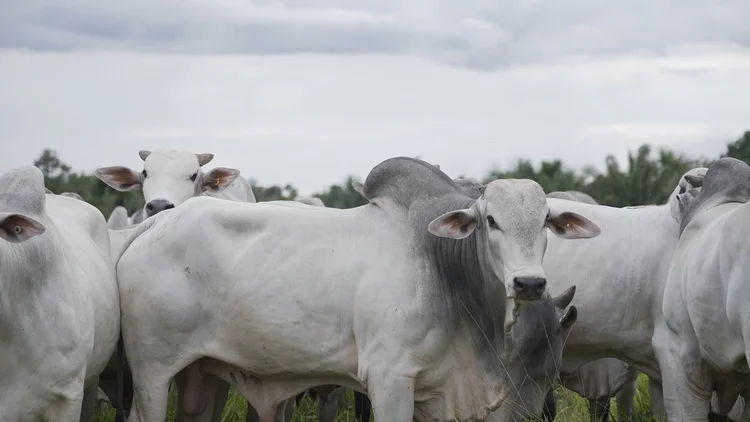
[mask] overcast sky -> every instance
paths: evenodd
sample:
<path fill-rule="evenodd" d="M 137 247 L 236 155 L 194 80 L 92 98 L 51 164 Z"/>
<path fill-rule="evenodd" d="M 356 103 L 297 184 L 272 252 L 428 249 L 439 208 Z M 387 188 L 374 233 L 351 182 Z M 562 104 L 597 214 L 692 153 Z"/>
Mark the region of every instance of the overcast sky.
<path fill-rule="evenodd" d="M 138 149 L 179 148 L 216 154 L 209 166 L 231 166 L 263 184 L 290 182 L 309 194 L 352 174 L 363 178 L 380 161 L 396 155 L 418 156 L 439 165 L 451 176 L 481 177 L 494 166 L 510 167 L 519 158 L 539 160 L 559 158 L 571 166 L 602 165 L 607 153 L 621 157 L 644 142 L 667 146 L 692 155 L 715 156 L 750 127 L 750 0 L 613 0 L 519 1 L 497 0 L 297 0 L 275 1 L 223 0 L 200 1 L 0 0 L 0 144 L 0 171 L 31 162 L 45 148 L 52 148 L 75 169 L 90 171 L 99 166 L 126 165 L 141 170 Z"/>

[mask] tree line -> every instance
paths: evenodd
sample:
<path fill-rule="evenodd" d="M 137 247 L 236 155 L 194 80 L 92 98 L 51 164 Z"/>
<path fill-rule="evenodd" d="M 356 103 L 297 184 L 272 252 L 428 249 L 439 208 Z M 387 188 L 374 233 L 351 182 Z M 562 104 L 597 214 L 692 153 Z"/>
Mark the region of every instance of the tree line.
<path fill-rule="evenodd" d="M 602 204 L 618 207 L 665 203 L 681 175 L 691 168 L 710 165 L 713 159 L 687 157 L 682 154 L 662 148 L 655 150 L 647 143 L 628 153 L 627 167 L 622 169 L 614 156 L 606 156 L 604 172 L 592 167 L 572 169 L 564 165 L 560 160 L 544 161 L 537 167 L 528 160 L 519 160 L 514 168 L 507 171 L 499 170 L 491 171 L 480 181 L 484 183 L 501 178 L 525 178 L 537 181 L 546 192 L 572 190 L 584 191 Z M 123 206 L 131 214 L 144 205 L 142 191 L 118 192 L 106 185 L 92 174 L 76 172 L 51 149 L 45 149 L 33 163 L 44 173 L 46 187 L 54 193 L 71 192 L 77 193 L 108 217 L 115 206 Z M 349 175 L 342 184 L 334 184 L 325 190 L 314 195 L 322 200 L 328 207 L 349 208 L 366 204 L 367 200 L 352 188 L 353 177 Z M 297 189 L 292 184 L 264 186 L 250 179 L 256 198 L 259 202 L 273 200 L 292 200 L 298 195 Z M 727 144 L 726 151 L 719 157 L 734 157 L 750 164 L 750 131 L 746 131 L 741 137 Z"/>

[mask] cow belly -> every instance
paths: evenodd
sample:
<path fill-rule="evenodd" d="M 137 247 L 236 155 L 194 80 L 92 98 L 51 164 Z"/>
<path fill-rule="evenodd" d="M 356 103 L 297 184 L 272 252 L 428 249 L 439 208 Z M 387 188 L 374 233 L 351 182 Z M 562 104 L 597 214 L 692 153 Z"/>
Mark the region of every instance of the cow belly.
<path fill-rule="evenodd" d="M 136 360 L 167 359 L 171 356 L 179 355 L 189 362 L 205 356 L 236 365 L 258 376 L 268 376 L 286 372 L 313 373 L 321 369 L 356 374 L 357 364 L 351 313 L 346 310 L 351 307 L 331 302 L 331 294 L 324 300 L 325 292 L 311 294 L 304 303 L 293 291 L 275 292 L 273 279 L 262 279 L 263 283 L 255 284 L 250 280 L 231 279 L 227 274 L 216 274 L 211 279 L 222 281 L 226 286 L 205 285 L 204 280 L 186 279 L 184 269 L 177 273 L 170 271 L 151 272 L 148 278 L 142 278 L 140 273 L 128 272 L 120 279 L 123 287 L 122 304 L 123 315 L 122 324 L 129 362 L 136 367 Z M 159 279 L 159 283 L 132 289 L 128 288 L 140 280 Z M 306 303 L 321 305 L 311 308 L 305 307 Z M 119 268 L 126 268 L 128 264 L 124 259 Z"/>

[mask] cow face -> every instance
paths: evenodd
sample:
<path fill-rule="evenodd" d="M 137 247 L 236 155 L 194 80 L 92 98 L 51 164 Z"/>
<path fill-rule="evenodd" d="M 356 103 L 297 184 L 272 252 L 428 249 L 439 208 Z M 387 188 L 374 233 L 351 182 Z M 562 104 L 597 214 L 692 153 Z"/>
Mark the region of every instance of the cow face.
<path fill-rule="evenodd" d="M 94 174 L 109 186 L 119 191 L 128 191 L 139 188 L 143 190 L 145 202 L 144 213 L 147 218 L 164 210 L 173 208 L 192 197 L 201 195 L 204 191 L 220 192 L 227 188 L 240 174 L 239 170 L 228 168 L 216 168 L 206 173 L 202 172 L 202 167 L 213 159 L 213 154 L 207 153 L 196 154 L 188 151 L 174 150 L 157 150 L 151 151 L 141 150 L 138 155 L 144 162 L 144 169 L 140 172 L 136 172 L 126 167 L 106 167 L 97 169 Z"/>
<path fill-rule="evenodd" d="M 449 212 L 432 221 L 427 229 L 434 235 L 456 239 L 466 238 L 476 230 L 483 229 L 477 233 L 480 244 L 480 253 L 489 264 L 496 277 L 505 283 L 507 297 L 521 303 L 540 299 L 548 295 L 547 282 L 542 263 L 547 244 L 546 229 L 565 239 L 583 239 L 597 237 L 601 230 L 595 223 L 576 213 L 548 206 L 544 192 L 536 182 L 526 179 L 504 179 L 493 181 L 487 185 L 483 194 L 471 208 Z"/>

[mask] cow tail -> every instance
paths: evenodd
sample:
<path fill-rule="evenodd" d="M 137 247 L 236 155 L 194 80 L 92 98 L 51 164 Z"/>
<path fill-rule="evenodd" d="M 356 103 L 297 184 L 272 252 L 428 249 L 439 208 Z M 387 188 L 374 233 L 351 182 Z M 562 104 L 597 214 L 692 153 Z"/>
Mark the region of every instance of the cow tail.
<path fill-rule="evenodd" d="M 115 407 L 116 409 L 115 422 L 125 422 L 124 411 L 124 405 L 123 392 L 125 357 L 123 339 L 121 334 L 118 340 L 116 349 L 117 359 L 116 387 L 115 392 Z"/>

